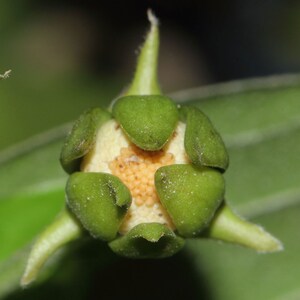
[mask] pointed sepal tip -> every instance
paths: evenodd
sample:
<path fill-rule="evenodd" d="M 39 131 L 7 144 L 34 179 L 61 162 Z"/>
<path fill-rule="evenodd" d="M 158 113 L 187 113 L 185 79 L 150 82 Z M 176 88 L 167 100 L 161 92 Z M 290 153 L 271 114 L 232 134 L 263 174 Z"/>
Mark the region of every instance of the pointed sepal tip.
<path fill-rule="evenodd" d="M 125 94 L 126 96 L 131 95 L 157 95 L 161 93 L 158 82 L 157 75 L 158 56 L 159 46 L 159 31 L 158 27 L 159 23 L 158 20 L 151 10 L 148 10 L 147 12 L 150 25 L 150 29 L 142 46 L 138 57 L 136 70 L 134 76 L 133 80 L 128 90 Z"/>
<path fill-rule="evenodd" d="M 82 232 L 82 228 L 77 221 L 70 212 L 65 208 L 60 214 L 54 221 L 54 222 L 47 227 L 37 239 L 34 244 L 30 253 L 29 257 L 27 261 L 26 267 L 20 283 L 22 287 L 26 287 L 36 279 L 41 269 L 46 262 L 59 248 L 72 241 L 80 237 Z"/>
<path fill-rule="evenodd" d="M 264 230 L 261 226 L 255 224 L 247 221 L 241 218 L 231 210 L 228 206 L 224 204 L 219 210 L 213 220 L 206 232 L 206 236 L 223 241 L 236 244 L 250 248 L 255 250 L 260 253 L 268 253 L 282 251 L 283 247 L 282 243 L 268 232 Z"/>

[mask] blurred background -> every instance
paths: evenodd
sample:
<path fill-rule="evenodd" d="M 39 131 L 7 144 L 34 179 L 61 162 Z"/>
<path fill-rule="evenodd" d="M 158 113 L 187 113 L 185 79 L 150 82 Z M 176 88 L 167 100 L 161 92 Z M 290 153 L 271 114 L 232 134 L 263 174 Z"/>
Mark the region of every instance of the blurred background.
<path fill-rule="evenodd" d="M 161 49 L 159 74 L 162 87 L 166 93 L 187 88 L 236 79 L 275 74 L 298 72 L 300 68 L 300 1 L 277 0 L 253 1 L 236 0 L 184 1 L 145 1 L 45 0 L 0 0 L 0 74 L 12 68 L 11 78 L 0 81 L 0 149 L 57 125 L 73 120 L 85 109 L 92 106 L 106 106 L 129 82 L 133 73 L 137 50 L 142 42 L 148 26 L 146 15 L 147 8 L 152 8 L 161 21 Z"/>

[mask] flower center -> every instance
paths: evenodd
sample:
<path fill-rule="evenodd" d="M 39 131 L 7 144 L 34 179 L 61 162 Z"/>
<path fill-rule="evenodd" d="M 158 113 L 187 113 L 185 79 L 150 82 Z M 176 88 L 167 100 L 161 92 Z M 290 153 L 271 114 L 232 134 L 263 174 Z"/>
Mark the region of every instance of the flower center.
<path fill-rule="evenodd" d="M 128 211 L 119 231 L 121 234 L 125 234 L 135 226 L 142 223 L 150 223 L 152 222 L 164 224 L 174 231 L 175 227 L 170 217 L 162 205 L 157 195 L 154 182 L 154 176 L 157 169 L 166 165 L 188 163 L 183 143 L 184 137 L 185 127 L 183 123 L 179 123 L 173 136 L 165 147 L 159 151 L 145 151 L 137 147 L 129 141 L 118 124 L 114 120 L 110 120 L 100 128 L 93 148 L 84 158 L 81 167 L 82 172 L 102 172 L 111 173 L 119 178 L 130 190 L 132 197 L 132 203 Z"/>
<path fill-rule="evenodd" d="M 140 206 L 144 204 L 149 207 L 153 207 L 154 203 L 159 203 L 159 199 L 156 192 L 154 182 L 154 175 L 157 169 L 163 166 L 174 164 L 174 157 L 171 153 L 167 153 L 161 150 L 153 152 L 145 151 L 133 145 L 126 148 L 122 148 L 119 156 L 109 163 L 109 167 L 113 175 L 118 176 L 121 180 L 129 189 L 136 205 Z"/>
<path fill-rule="evenodd" d="M 121 148 L 120 153 L 116 158 L 109 163 L 109 168 L 113 175 L 119 177 L 122 181 L 130 190 L 132 197 L 132 204 L 120 229 L 120 233 L 125 233 L 139 223 L 150 222 L 156 222 L 166 224 L 169 228 L 174 228 L 169 216 L 162 206 L 157 195 L 154 182 L 154 175 L 157 169 L 163 166 L 173 164 L 175 160 L 173 155 L 162 150 L 153 152 L 143 150 L 133 145 L 128 145 L 130 146 Z"/>

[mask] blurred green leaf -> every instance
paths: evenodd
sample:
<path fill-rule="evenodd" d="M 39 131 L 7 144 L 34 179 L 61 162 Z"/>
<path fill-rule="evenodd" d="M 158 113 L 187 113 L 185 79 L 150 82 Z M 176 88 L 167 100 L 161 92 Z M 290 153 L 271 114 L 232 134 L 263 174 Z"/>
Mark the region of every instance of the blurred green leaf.
<path fill-rule="evenodd" d="M 227 187 L 226 193 L 228 201 L 235 210 L 259 223 L 284 242 L 285 252 L 267 255 L 259 255 L 249 250 L 205 240 L 190 240 L 183 254 L 159 263 L 165 267 L 184 258 L 195 277 L 195 283 L 199 290 L 205 280 L 206 292 L 210 295 L 205 299 L 299 299 L 300 295 L 297 279 L 300 275 L 300 234 L 298 229 L 300 224 L 300 189 L 299 185 L 300 171 L 300 80 L 298 76 L 284 76 L 253 81 L 237 82 L 181 92 L 173 95 L 177 101 L 195 105 L 204 111 L 211 119 L 224 138 L 230 154 L 230 166 L 225 175 Z M 64 188 L 66 177 L 58 163 L 59 152 L 66 129 L 60 129 L 0 153 L 0 240 L 2 241 L 0 251 L 0 272 L 6 263 L 33 239 L 36 234 L 55 216 L 64 203 Z M 24 256 L 13 269 L 7 268 L 0 278 L 0 291 L 3 295 L 14 288 L 15 284 L 6 289 L 1 288 L 20 278 Z M 129 284 L 130 277 L 124 280 Z"/>
<path fill-rule="evenodd" d="M 213 295 L 212 299 L 248 300 L 252 299 L 267 300 L 295 300 L 300 298 L 299 280 L 300 274 L 300 264 L 299 260 L 300 246 L 299 219 L 300 209 L 299 205 L 275 211 L 260 216 L 251 220 L 261 224 L 275 235 L 282 241 L 285 247 L 283 252 L 272 254 L 258 254 L 250 250 L 230 245 L 208 241 L 189 241 L 186 248 L 186 255 L 200 277 L 204 272 L 206 283 L 211 289 Z M 284 198 L 280 199 L 284 202 Z"/>
<path fill-rule="evenodd" d="M 2 183 L 0 191 L 0 237 L 7 242 L 1 245 L 0 252 L 0 261 L 27 243 L 39 232 L 41 228 L 48 224 L 63 205 L 64 193 L 64 185 L 67 177 L 62 170 L 58 162 L 59 154 L 62 143 L 62 134 L 69 126 L 50 132 L 49 132 L 1 152 L 0 171 L 0 180 Z"/>
<path fill-rule="evenodd" d="M 298 159 L 300 147 L 300 105 L 299 101 L 300 93 L 300 76 L 280 76 L 257 80 L 246 80 L 178 93 L 174 95 L 176 100 L 187 101 L 201 108 L 210 118 L 223 137 L 230 153 L 230 169 L 225 173 L 227 188 L 227 198 L 245 215 L 250 216 L 260 214 L 260 210 L 269 210 L 276 209 L 280 206 L 289 205 L 300 200 L 299 173 L 300 160 Z"/>
<path fill-rule="evenodd" d="M 199 276 L 205 274 L 205 279 L 212 292 L 212 299 L 246 300 L 251 299 L 300 299 L 299 283 L 300 271 L 300 235 L 299 231 L 300 225 L 300 161 L 299 157 L 300 149 L 300 76 L 286 76 L 269 78 L 257 81 L 244 81 L 194 90 L 186 91 L 179 97 L 181 101 L 190 100 L 210 116 L 214 124 L 222 135 L 229 150 L 230 164 L 228 171 L 225 175 L 227 188 L 226 193 L 228 201 L 236 211 L 262 225 L 283 242 L 285 249 L 282 253 L 266 255 L 259 255 L 249 250 L 233 246 L 201 240 L 188 242 L 186 249 L 186 254 L 191 260 L 191 264 L 195 266 Z"/>
<path fill-rule="evenodd" d="M 96 81 L 94 78 L 88 78 L 87 76 L 79 75 L 70 76 L 66 78 L 56 78 L 47 80 L 43 76 L 38 80 L 28 75 L 13 69 L 9 79 L 0 81 L 0 123 L 1 131 L 0 150 L 8 146 L 32 135 L 36 134 L 63 123 L 77 118 L 86 109 L 92 107 L 106 107 L 110 101 L 116 94 L 120 85 L 114 81 L 109 79 Z"/>

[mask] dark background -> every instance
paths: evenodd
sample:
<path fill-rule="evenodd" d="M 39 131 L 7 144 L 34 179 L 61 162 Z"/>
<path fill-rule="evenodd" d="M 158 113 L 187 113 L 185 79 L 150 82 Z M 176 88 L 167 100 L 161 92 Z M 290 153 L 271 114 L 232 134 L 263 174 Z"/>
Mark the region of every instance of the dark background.
<path fill-rule="evenodd" d="M 83 110 L 91 106 L 106 105 L 115 97 L 130 80 L 133 73 L 137 51 L 147 30 L 146 9 L 152 8 L 161 21 L 161 49 L 159 73 L 163 90 L 167 92 L 229 80 L 283 73 L 299 72 L 300 66 L 300 40 L 299 36 L 300 20 L 300 2 L 283 0 L 247 1 L 242 0 L 228 1 L 99 1 L 59 0 L 47 1 L 25 0 L 5 0 L 0 2 L 0 72 L 4 73 L 8 69 L 12 69 L 11 79 L 0 81 L 0 149 L 32 135 L 76 118 Z"/>

